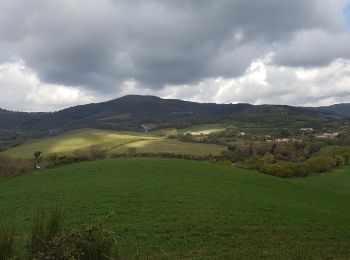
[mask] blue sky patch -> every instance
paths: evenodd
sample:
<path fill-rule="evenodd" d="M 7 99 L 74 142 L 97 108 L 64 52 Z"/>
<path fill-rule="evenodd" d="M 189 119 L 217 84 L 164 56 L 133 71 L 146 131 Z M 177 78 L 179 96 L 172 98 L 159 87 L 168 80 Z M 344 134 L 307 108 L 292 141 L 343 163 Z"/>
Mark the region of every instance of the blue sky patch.
<path fill-rule="evenodd" d="M 343 14 L 344 12 L 344 16 L 346 20 L 347 25 L 350 27 L 350 2 L 345 8 Z"/>

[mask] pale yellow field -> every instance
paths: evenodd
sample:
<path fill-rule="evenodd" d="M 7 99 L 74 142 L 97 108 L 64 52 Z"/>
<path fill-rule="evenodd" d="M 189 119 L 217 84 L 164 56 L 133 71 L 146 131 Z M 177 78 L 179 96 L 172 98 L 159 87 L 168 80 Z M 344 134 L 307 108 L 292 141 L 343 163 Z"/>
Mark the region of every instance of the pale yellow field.
<path fill-rule="evenodd" d="M 83 149 L 95 144 L 103 145 L 106 149 L 110 149 L 116 146 L 144 139 L 152 139 L 152 136 L 143 135 L 139 133 L 129 133 L 91 129 L 82 129 L 84 130 L 73 131 L 60 135 L 43 139 L 34 140 L 26 142 L 23 144 L 10 149 L 4 153 L 14 157 L 29 158 L 33 158 L 33 151 L 40 150 L 45 155 L 55 153 L 60 155 L 72 153 L 75 149 Z"/>
<path fill-rule="evenodd" d="M 202 135 L 208 135 L 212 133 L 215 133 L 220 132 L 225 130 L 225 128 L 218 128 L 214 129 L 210 129 L 197 131 L 190 131 L 188 132 L 195 136 Z"/>
<path fill-rule="evenodd" d="M 162 138 L 157 139 L 149 140 L 144 140 L 138 141 L 123 145 L 111 150 L 111 152 L 123 153 L 128 151 L 128 149 L 132 148 L 136 148 L 136 152 L 145 153 L 171 153 L 175 154 L 196 155 L 203 156 L 211 154 L 212 155 L 218 155 L 222 152 L 227 150 L 227 148 L 223 146 L 211 144 L 207 144 L 187 142 L 182 142 L 177 140 Z"/>
<path fill-rule="evenodd" d="M 92 129 L 85 129 L 81 130 L 73 131 L 64 134 L 52 137 L 24 142 L 26 143 L 10 149 L 3 153 L 14 157 L 27 158 L 32 158 L 34 151 L 38 150 L 42 152 L 43 156 L 50 154 L 67 155 L 71 154 L 75 149 L 83 149 L 96 144 L 101 145 L 111 153 L 125 153 L 131 148 L 136 148 L 136 152 L 147 153 L 168 153 L 192 155 L 218 155 L 227 148 L 219 145 L 183 142 L 176 140 L 169 139 L 138 133 L 109 131 Z"/>

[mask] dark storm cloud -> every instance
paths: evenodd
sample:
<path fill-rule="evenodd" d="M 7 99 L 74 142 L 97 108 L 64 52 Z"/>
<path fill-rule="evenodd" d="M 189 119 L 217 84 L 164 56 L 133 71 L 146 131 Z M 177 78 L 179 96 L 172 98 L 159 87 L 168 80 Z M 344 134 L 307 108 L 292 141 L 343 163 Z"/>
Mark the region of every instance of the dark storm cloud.
<path fill-rule="evenodd" d="M 117 0 L 87 1 L 69 0 L 54 1 L 40 0 L 12 0 L 0 2 L 0 58 L 9 53 L 23 60 L 29 68 L 35 71 L 43 82 L 75 86 L 85 86 L 101 92 L 111 91 L 127 80 L 134 80 L 149 88 L 160 89 L 167 84 L 190 84 L 212 77 L 234 77 L 242 75 L 254 59 L 261 58 L 272 51 L 276 51 L 274 62 L 281 65 L 294 66 L 322 65 L 328 63 L 334 59 L 348 55 L 348 48 L 343 44 L 333 45 L 340 50 L 319 56 L 320 52 L 310 52 L 302 46 L 303 38 L 308 37 L 312 47 L 312 36 L 299 36 L 301 32 L 320 31 L 324 33 L 326 40 L 330 33 L 337 34 L 342 31 L 343 21 L 342 8 L 347 1 L 307 0 L 283 1 L 279 0 L 219 0 L 215 1 L 173 0 L 169 1 L 149 0 L 121 1 Z"/>
<path fill-rule="evenodd" d="M 285 65 L 295 67 L 312 67 L 325 66 L 335 59 L 350 59 L 350 35 L 347 33 L 340 33 L 332 34 L 319 30 L 314 31 L 302 32 L 297 33 L 294 39 L 277 49 L 275 53 L 275 57 L 274 61 L 279 65 Z"/>

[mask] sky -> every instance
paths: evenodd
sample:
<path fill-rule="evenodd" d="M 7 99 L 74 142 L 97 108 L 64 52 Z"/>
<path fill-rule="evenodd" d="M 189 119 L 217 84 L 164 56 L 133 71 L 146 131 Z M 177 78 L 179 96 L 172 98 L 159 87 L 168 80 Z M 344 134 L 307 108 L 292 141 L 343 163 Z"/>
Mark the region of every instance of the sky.
<path fill-rule="evenodd" d="M 350 102 L 350 0 L 344 0 L 191 0 L 59 0 L 55 1 L 39 0 L 2 0 L 0 6 L 0 108 L 18 111 L 53 111 L 75 105 L 110 100 L 127 94 L 150 95 L 201 102 L 230 103 L 279 104 L 314 106 Z"/>

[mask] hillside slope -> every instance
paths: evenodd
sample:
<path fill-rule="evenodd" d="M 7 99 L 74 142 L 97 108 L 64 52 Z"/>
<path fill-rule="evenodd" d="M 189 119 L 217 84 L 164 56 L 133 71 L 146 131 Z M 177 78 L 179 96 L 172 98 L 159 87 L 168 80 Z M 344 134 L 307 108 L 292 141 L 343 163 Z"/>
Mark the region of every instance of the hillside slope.
<path fill-rule="evenodd" d="M 206 156 L 210 154 L 214 155 L 218 155 L 227 150 L 225 146 L 210 144 L 184 142 L 133 132 L 123 132 L 92 129 L 84 129 L 80 130 L 70 131 L 63 134 L 41 139 L 31 140 L 0 153 L 20 158 L 33 158 L 33 152 L 39 150 L 46 156 L 50 154 L 65 155 L 71 155 L 77 149 L 86 149 L 92 145 L 99 145 L 109 153 L 127 153 L 130 148 L 136 149 L 138 153 L 167 153 L 191 155 Z"/>
<path fill-rule="evenodd" d="M 285 180 L 244 170 L 207 162 L 160 159 L 138 159 L 134 158 L 91 162 L 71 165 L 0 181 L 0 203 L 1 221 L 16 225 L 19 239 L 25 239 L 24 235 L 38 209 L 48 209 L 62 204 L 65 209 L 66 225 L 75 225 L 85 223 L 93 223 L 113 212 L 117 215 L 107 225 L 116 233 L 122 259 L 304 259 L 349 259 L 350 229 L 350 168 L 343 168 L 324 176 L 293 180 Z"/>
<path fill-rule="evenodd" d="M 70 130 L 86 128 L 90 128 L 110 130 L 143 132 L 157 128 L 178 127 L 184 128 L 195 124 L 212 123 L 216 123 L 224 118 L 236 116 L 258 120 L 265 122 L 267 120 L 272 122 L 289 119 L 295 117 L 315 120 L 314 118 L 323 119 L 315 121 L 332 121 L 327 125 L 335 125 L 334 120 L 343 120 L 333 116 L 324 114 L 320 112 L 305 108 L 279 105 L 262 105 L 256 106 L 248 104 L 225 104 L 199 103 L 170 99 L 162 99 L 158 97 L 129 95 L 113 100 L 100 103 L 77 106 L 50 113 L 29 113 L 8 111 L 0 109 L 0 148 L 7 148 L 29 139 L 38 138 L 60 134 Z"/>
<path fill-rule="evenodd" d="M 80 128 L 97 126 L 120 130 L 143 130 L 141 125 L 148 123 L 156 123 L 174 120 L 181 118 L 206 117 L 211 117 L 229 115 L 245 111 L 252 107 L 252 105 L 246 104 L 204 104 L 179 100 L 163 99 L 152 96 L 143 96 L 129 95 L 110 101 L 99 103 L 76 106 L 52 113 L 34 113 L 12 112 L 4 110 L 0 111 L 0 128 L 9 129 L 44 130 L 62 128 Z"/>
<path fill-rule="evenodd" d="M 109 101 L 100 103 L 77 106 L 51 113 L 33 113 L 13 112 L 2 110 L 0 112 L 0 129 L 41 130 L 46 130 L 64 128 L 68 128 L 72 129 L 92 127 L 98 128 L 102 127 L 117 130 L 143 130 L 142 124 L 155 124 L 164 122 L 175 121 L 180 119 L 184 120 L 223 117 L 243 113 L 271 113 L 271 111 L 282 110 L 287 114 L 296 114 L 308 116 L 320 115 L 320 113 L 311 111 L 308 109 L 288 106 L 268 105 L 255 106 L 248 104 L 227 104 L 199 103 L 170 99 L 163 99 L 152 96 L 142 96 L 130 95 Z"/>
<path fill-rule="evenodd" d="M 314 110 L 319 112 L 331 114 L 345 117 L 350 118 L 350 103 L 344 103 L 342 104 L 336 104 L 331 106 L 327 106 L 312 108 Z"/>

